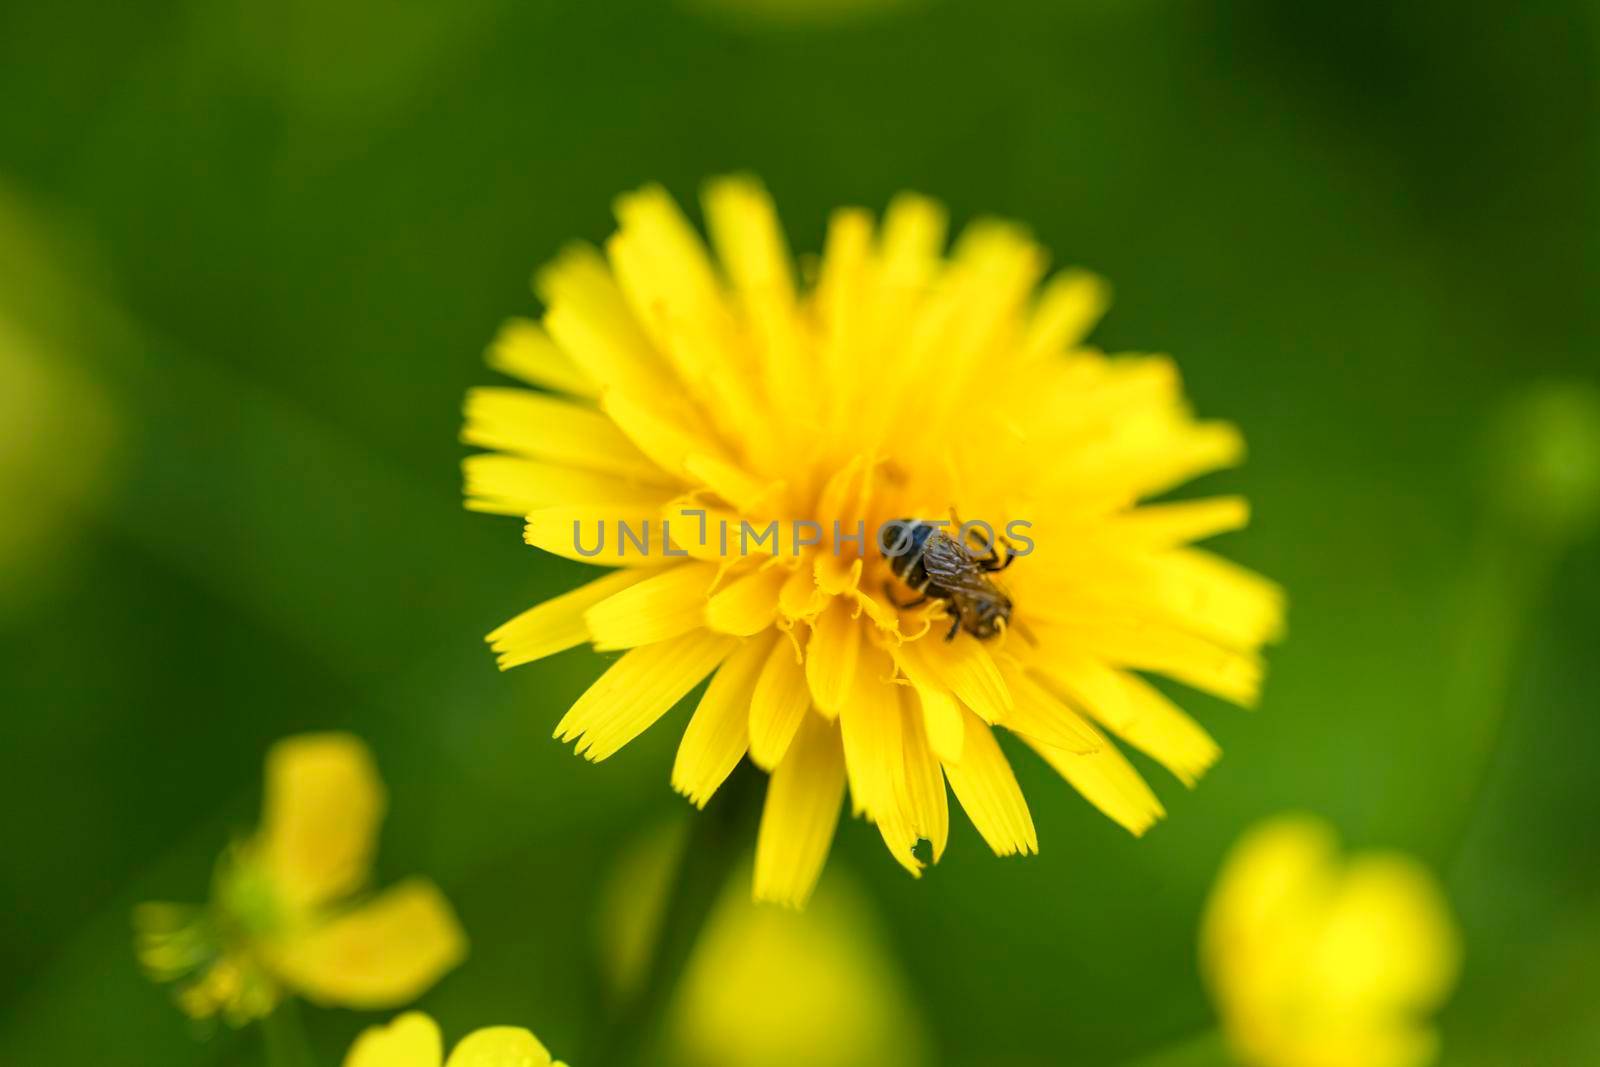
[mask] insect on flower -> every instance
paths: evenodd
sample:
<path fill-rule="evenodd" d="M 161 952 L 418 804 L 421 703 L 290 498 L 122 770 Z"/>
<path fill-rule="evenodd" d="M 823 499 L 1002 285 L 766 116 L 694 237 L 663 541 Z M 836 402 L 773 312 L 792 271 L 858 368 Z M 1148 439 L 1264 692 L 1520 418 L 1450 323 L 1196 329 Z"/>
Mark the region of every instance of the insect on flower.
<path fill-rule="evenodd" d="M 989 578 L 989 574 L 1005 570 L 1017 559 L 1015 549 L 1003 539 L 995 538 L 962 524 L 952 511 L 957 537 L 944 532 L 941 523 L 906 518 L 886 524 L 882 548 L 894 574 L 919 595 L 911 601 L 899 601 L 890 582 L 884 582 L 884 596 L 896 607 L 906 611 L 936 599 L 944 602 L 952 619 L 945 640 L 953 640 L 961 628 L 982 640 L 1001 634 L 1011 621 L 1012 599 Z M 967 545 L 968 531 L 978 540 L 981 555 L 973 553 Z M 1006 545 L 1007 552 L 1002 560 L 996 541 Z"/>
<path fill-rule="evenodd" d="M 1243 498 L 1159 499 L 1196 476 L 1241 462 L 1245 442 L 1232 424 L 1197 418 L 1169 357 L 1104 353 L 1087 342 L 1110 297 L 1103 280 L 1072 267 L 1049 276 L 1047 252 L 1017 224 L 977 219 L 947 246 L 945 211 L 926 196 L 898 195 L 880 221 L 861 208 L 834 213 L 814 269 L 798 270 L 770 196 L 752 177 L 714 179 L 703 197 L 710 248 L 666 191 L 653 185 L 618 198 L 618 227 L 601 248 L 571 247 L 535 275 L 542 317 L 512 319 L 490 347 L 490 363 L 527 386 L 474 389 L 467 397 L 463 441 L 484 450 L 464 461 L 468 507 L 523 519 L 523 540 L 542 551 L 608 570 L 520 614 L 488 635 L 504 669 L 583 645 L 621 654 L 556 724 L 555 735 L 592 762 L 611 758 L 705 682 L 672 765 L 672 787 L 702 807 L 745 757 L 770 776 L 757 841 L 753 893 L 760 900 L 801 907 L 821 875 L 844 801 L 877 827 L 893 859 L 915 877 L 945 852 L 953 797 L 997 855 L 1033 854 L 1039 837 L 997 730 L 1013 734 L 1095 805 L 1135 835 L 1144 833 L 1166 809 L 1119 746 L 1137 748 L 1191 786 L 1221 755 L 1215 740 L 1145 676 L 1157 674 L 1248 707 L 1256 702 L 1264 673 L 1263 646 L 1281 636 L 1285 600 L 1278 586 L 1196 544 L 1248 522 Z M 1022 551 L 909 521 L 953 507 L 965 515 L 1026 517 L 1034 547 Z M 659 551 L 590 553 L 579 529 L 660 529 Z M 784 545 L 705 536 L 706 527 L 779 531 L 803 525 L 815 535 Z M 917 594 L 935 602 L 916 612 L 899 607 Z"/>

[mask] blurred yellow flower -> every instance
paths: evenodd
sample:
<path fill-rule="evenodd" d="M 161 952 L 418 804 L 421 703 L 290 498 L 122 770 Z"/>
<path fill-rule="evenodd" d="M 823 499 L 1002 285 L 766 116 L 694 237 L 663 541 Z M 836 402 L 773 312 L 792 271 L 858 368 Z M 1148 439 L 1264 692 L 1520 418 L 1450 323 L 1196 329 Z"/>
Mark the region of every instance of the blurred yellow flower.
<path fill-rule="evenodd" d="M 878 918 L 850 880 L 832 877 L 803 913 L 756 906 L 742 889 L 726 893 L 709 920 L 689 963 L 670 1015 L 670 1040 L 679 1062 L 700 1067 L 915 1067 L 930 1060 L 924 1020 L 920 1018 L 900 965 L 884 943 Z"/>
<path fill-rule="evenodd" d="M 770 774 L 753 879 L 758 899 L 802 905 L 826 862 L 847 782 L 855 811 L 876 824 L 895 859 L 914 875 L 945 850 L 948 782 L 985 841 L 1000 855 L 1038 850 L 1030 811 L 991 728 L 1011 730 L 1111 817 L 1137 835 L 1164 813 L 1160 803 L 1102 727 L 1192 784 L 1220 754 L 1211 737 L 1135 671 L 1157 672 L 1247 706 L 1255 700 L 1263 673 L 1258 648 L 1281 632 L 1282 598 L 1277 587 L 1190 544 L 1247 522 L 1245 501 L 1229 497 L 1138 507 L 1136 502 L 1242 458 L 1243 441 L 1231 425 L 1193 419 L 1171 360 L 1154 356 L 1108 357 L 1082 345 L 1108 299 L 1099 279 L 1070 269 L 1042 284 L 1047 256 L 1018 226 L 992 221 L 970 225 L 946 258 L 943 209 L 918 195 L 898 196 L 880 228 L 860 209 L 835 213 L 821 258 L 798 284 L 771 200 L 753 179 L 714 180 L 704 202 L 716 260 L 666 193 L 654 186 L 622 197 L 605 254 L 572 248 L 536 276 L 544 319 L 508 322 L 489 352 L 490 365 L 542 389 L 483 388 L 468 394 L 464 441 L 491 450 L 464 463 L 468 507 L 526 518 L 525 540 L 559 556 L 622 567 L 524 613 L 489 635 L 504 670 L 583 643 L 624 653 L 563 717 L 555 733 L 592 761 L 611 756 L 710 676 L 678 751 L 672 786 L 701 806 L 745 755 Z M 996 530 L 1022 522 L 1034 547 L 955 619 L 945 598 L 915 608 L 875 542 L 900 517 L 942 520 L 953 511 Z"/>
<path fill-rule="evenodd" d="M 1436 1058 L 1439 1038 L 1426 1017 L 1446 1000 L 1459 971 L 1459 937 L 1443 894 L 1432 875 L 1411 857 L 1394 853 L 1367 853 L 1343 862 L 1333 830 L 1310 816 L 1284 816 L 1247 833 L 1225 862 L 1207 907 L 1201 938 L 1202 968 L 1222 1020 L 1223 1029 L 1238 1058 L 1251 1067 L 1418 1067 Z"/>
<path fill-rule="evenodd" d="M 366 1009 L 393 1008 L 416 998 L 463 958 L 467 944 L 450 905 L 432 882 L 414 877 L 368 897 L 365 893 L 387 796 L 365 743 L 348 734 L 304 734 L 277 743 L 268 754 L 262 823 L 255 835 L 231 847 L 219 861 L 208 907 L 146 903 L 135 910 L 138 956 L 153 979 L 179 983 L 178 1004 L 196 1019 L 220 1014 L 235 1026 L 269 1014 L 284 994 L 298 994 L 320 1004 Z"/>
<path fill-rule="evenodd" d="M 696 940 L 667 1011 L 668 1062 L 705 1067 L 915 1067 L 929 1060 L 925 1027 L 910 990 L 905 970 L 886 944 L 881 921 L 871 902 L 847 876 L 835 876 L 822 885 L 804 912 L 752 904 L 746 887 L 748 860 L 720 891 Z M 638 993 L 663 935 L 664 906 L 671 893 L 673 876 L 691 845 L 686 823 L 675 821 L 640 835 L 619 852 L 605 886 L 597 919 L 601 965 L 613 990 L 625 999 Z"/>
<path fill-rule="evenodd" d="M 493 1027 L 477 1030 L 460 1041 L 446 1061 L 439 1027 L 428 1015 L 412 1011 L 397 1018 L 387 1025 L 371 1027 L 360 1035 L 343 1061 L 343 1067 L 566 1067 L 558 1061 L 554 1061 L 541 1043 L 528 1030 L 511 1027 Z"/>

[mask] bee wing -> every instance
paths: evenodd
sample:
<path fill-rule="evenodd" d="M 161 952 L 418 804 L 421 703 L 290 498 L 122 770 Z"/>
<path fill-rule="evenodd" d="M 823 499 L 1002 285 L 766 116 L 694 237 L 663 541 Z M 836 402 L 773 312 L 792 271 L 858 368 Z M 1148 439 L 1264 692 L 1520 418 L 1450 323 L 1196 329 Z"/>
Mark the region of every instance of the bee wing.
<path fill-rule="evenodd" d="M 971 557 L 956 541 L 941 533 L 929 538 L 923 550 L 922 562 L 932 583 L 949 588 L 963 586 L 969 583 L 978 572 L 976 565 Z"/>
<path fill-rule="evenodd" d="M 942 534 L 929 540 L 921 558 L 933 587 L 937 587 L 945 597 L 959 597 L 979 601 L 1005 599 L 1004 595 L 966 549 L 953 539 Z"/>
<path fill-rule="evenodd" d="M 975 569 L 947 581 L 944 587 L 951 598 L 962 598 L 969 601 L 996 601 L 1004 599 L 1004 595 L 992 581 L 982 572 Z"/>

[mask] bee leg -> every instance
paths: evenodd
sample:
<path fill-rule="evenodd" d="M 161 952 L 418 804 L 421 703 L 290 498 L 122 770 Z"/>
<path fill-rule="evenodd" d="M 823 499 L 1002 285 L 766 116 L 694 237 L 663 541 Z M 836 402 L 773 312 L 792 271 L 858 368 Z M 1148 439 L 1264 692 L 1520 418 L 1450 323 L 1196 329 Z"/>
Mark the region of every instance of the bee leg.
<path fill-rule="evenodd" d="M 963 547 L 967 547 L 967 538 L 976 540 L 979 552 L 994 554 L 994 548 L 989 537 L 981 527 L 985 524 L 976 520 L 971 529 L 965 529 L 955 510 L 952 506 L 951 516 L 961 540 Z"/>
<path fill-rule="evenodd" d="M 993 572 L 1002 571 L 1010 566 L 1016 558 L 1016 550 L 1009 540 L 1002 537 L 998 538 L 999 544 L 1004 545 L 1006 552 L 1004 560 L 1000 560 L 998 548 L 991 546 L 988 557 L 977 560 L 984 570 Z"/>
<path fill-rule="evenodd" d="M 904 610 L 920 606 L 930 599 L 925 593 L 910 602 L 902 602 L 896 598 L 891 583 L 886 580 L 883 584 L 883 592 L 886 598 L 894 607 Z"/>
<path fill-rule="evenodd" d="M 958 610 L 953 613 L 951 626 L 945 637 L 946 642 L 953 641 L 961 625 L 961 616 Z"/>
<path fill-rule="evenodd" d="M 964 550 L 968 548 L 968 538 L 976 538 L 981 552 L 992 552 L 993 550 L 986 535 L 976 528 L 966 529 L 956 509 L 952 505 L 950 512 L 953 532 Z"/>

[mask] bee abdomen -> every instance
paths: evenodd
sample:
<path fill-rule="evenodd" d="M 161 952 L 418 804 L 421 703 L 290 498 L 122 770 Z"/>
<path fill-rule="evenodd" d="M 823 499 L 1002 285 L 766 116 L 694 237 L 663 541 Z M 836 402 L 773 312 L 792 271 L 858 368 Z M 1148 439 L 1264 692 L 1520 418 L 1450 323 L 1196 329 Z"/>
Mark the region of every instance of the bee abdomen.
<path fill-rule="evenodd" d="M 891 570 L 896 576 L 914 586 L 926 576 L 925 570 L 919 566 L 927 540 L 937 531 L 937 526 L 932 523 L 910 519 L 897 519 L 885 524 L 882 533 L 882 548 Z"/>

